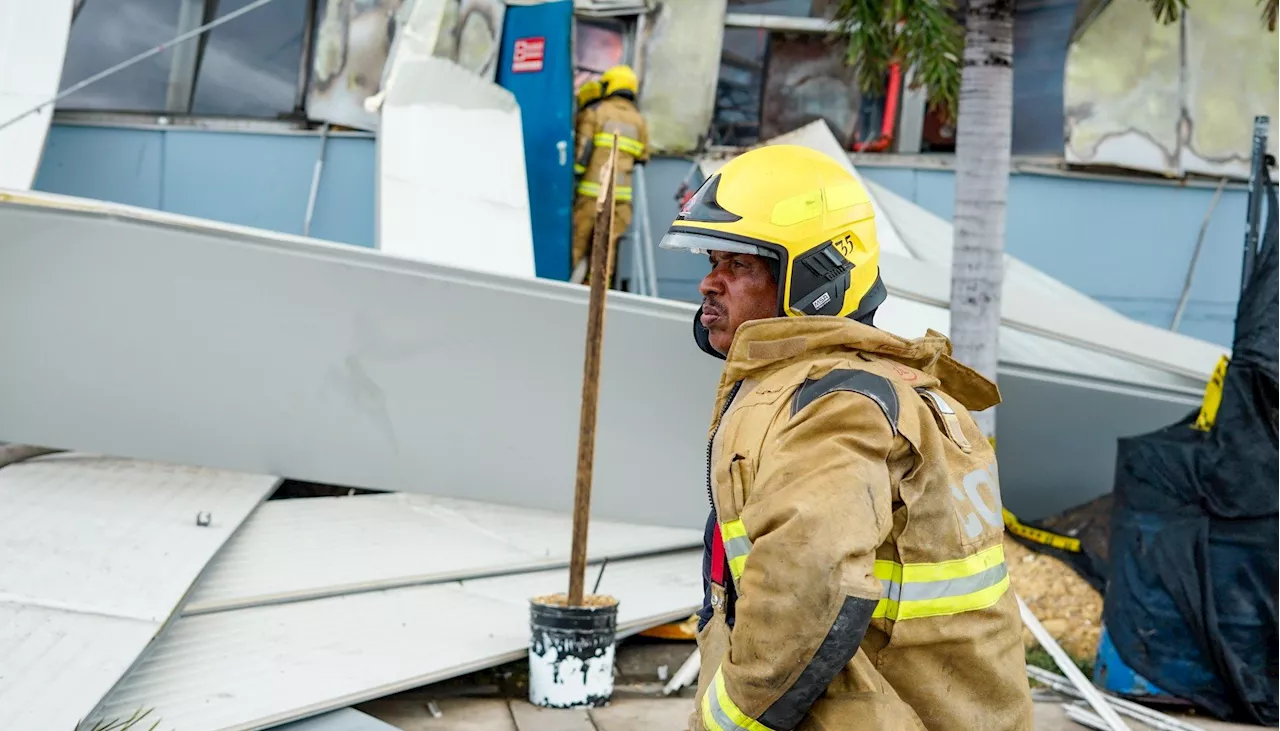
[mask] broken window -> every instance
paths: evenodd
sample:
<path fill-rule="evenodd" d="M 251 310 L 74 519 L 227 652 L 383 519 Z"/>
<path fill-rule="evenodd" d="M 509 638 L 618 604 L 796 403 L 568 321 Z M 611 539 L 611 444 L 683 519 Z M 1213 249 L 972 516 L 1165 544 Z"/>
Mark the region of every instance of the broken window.
<path fill-rule="evenodd" d="M 578 17 L 575 22 L 574 57 L 574 86 L 575 90 L 587 81 L 598 77 L 605 71 L 617 64 L 625 63 L 628 56 L 627 29 L 622 20 L 598 19 L 586 20 Z"/>
<path fill-rule="evenodd" d="M 273 117 L 288 114 L 294 107 L 300 70 L 306 9 L 304 3 L 274 2 L 214 30 L 209 34 L 198 68 L 191 111 L 197 114 Z M 219 16 L 244 8 L 251 0 L 221 0 L 218 4 Z"/>
<path fill-rule="evenodd" d="M 720 71 L 717 87 L 712 129 L 712 144 L 734 146 L 755 144 L 760 138 L 761 105 L 765 66 L 769 45 L 770 33 L 763 29 L 725 28 L 724 35 Z"/>
<path fill-rule="evenodd" d="M 168 41 L 178 35 L 180 4 L 171 0 L 87 0 L 81 7 L 72 25 L 59 88 L 66 88 L 129 58 Z M 175 50 L 167 50 L 102 79 L 59 101 L 57 107 L 65 109 L 162 112 L 166 110 L 166 99 Z"/>

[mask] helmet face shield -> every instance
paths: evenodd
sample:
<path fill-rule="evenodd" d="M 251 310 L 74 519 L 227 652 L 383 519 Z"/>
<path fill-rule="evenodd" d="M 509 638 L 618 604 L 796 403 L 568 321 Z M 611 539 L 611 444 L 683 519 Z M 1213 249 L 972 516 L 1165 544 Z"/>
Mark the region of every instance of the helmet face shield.
<path fill-rule="evenodd" d="M 659 243 L 660 248 L 675 250 L 684 250 L 695 254 L 708 255 L 714 251 L 754 255 L 774 259 L 779 259 L 777 254 L 761 245 L 747 242 L 733 241 L 721 237 L 694 233 L 682 230 L 670 230 Z"/>

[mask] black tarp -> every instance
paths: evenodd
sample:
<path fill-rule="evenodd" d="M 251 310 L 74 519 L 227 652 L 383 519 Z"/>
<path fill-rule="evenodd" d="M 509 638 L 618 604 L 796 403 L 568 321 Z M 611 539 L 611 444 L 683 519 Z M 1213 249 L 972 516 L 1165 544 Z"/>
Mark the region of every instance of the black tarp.
<path fill-rule="evenodd" d="M 1273 725 L 1277 724 L 1277 566 L 1278 562 L 1277 357 L 1277 205 L 1275 188 L 1267 184 L 1269 212 L 1257 263 L 1238 304 L 1232 357 L 1225 374 L 1216 421 L 1208 433 L 1192 428 L 1196 414 L 1154 433 L 1120 440 L 1109 534 L 1109 566 L 1076 556 L 1077 567 L 1107 573 L 1103 620 L 1122 660 L 1159 688 L 1193 702 L 1220 719 Z"/>

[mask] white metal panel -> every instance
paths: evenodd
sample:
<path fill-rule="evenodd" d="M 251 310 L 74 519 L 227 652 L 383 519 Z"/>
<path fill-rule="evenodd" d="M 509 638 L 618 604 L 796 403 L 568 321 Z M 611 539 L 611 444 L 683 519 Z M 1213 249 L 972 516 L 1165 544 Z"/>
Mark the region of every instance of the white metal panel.
<path fill-rule="evenodd" d="M 183 612 L 188 615 L 266 603 L 468 578 L 492 574 L 567 566 L 572 530 L 571 515 L 462 500 L 399 493 L 270 501 L 259 508 L 208 569 Z M 588 556 L 593 560 L 622 558 L 701 546 L 701 531 L 638 525 L 596 520 L 589 527 Z"/>
<path fill-rule="evenodd" d="M 393 79 L 382 107 L 378 143 L 378 248 L 386 252 L 443 265 L 513 276 L 534 277 L 535 271 L 521 112 L 512 93 L 448 60 L 412 53 L 411 43 L 398 46 Z"/>
<path fill-rule="evenodd" d="M 210 559 L 245 518 L 278 482 L 277 478 L 63 453 L 0 468 L 0 634 L 0 718 L 11 728 L 69 728 L 89 714 L 159 632 Z M 197 525 L 197 513 L 207 513 L 210 525 Z"/>
<path fill-rule="evenodd" d="M 275 727 L 273 731 L 400 731 L 396 727 L 352 708 L 345 708 Z"/>
<path fill-rule="evenodd" d="M 73 0 L 0 0 L 0 126 L 57 94 L 70 31 Z M 34 181 L 43 150 L 54 107 L 50 105 L 0 130 L 0 188 L 28 189 Z"/>
<path fill-rule="evenodd" d="M 341 484 L 472 499 L 558 511 L 572 507 L 586 294 L 585 288 L 552 281 L 493 276 L 396 258 L 381 253 L 131 207 L 45 194 L 0 194 L 0 282 L 0 326 L 11 354 L 0 382 L 0 440 L 67 447 Z M 705 438 L 721 363 L 691 345 L 692 305 L 610 292 L 603 359 L 593 513 L 602 518 L 696 528 L 705 520 Z M 1000 406 L 1001 474 L 1010 508 L 1032 493 L 1062 500 L 1109 491 L 1114 473 L 1114 439 L 1167 425 L 1198 400 L 1186 390 L 1129 381 L 1120 396 L 1112 381 L 1066 371 L 1050 359 L 1032 364 L 1001 362 L 1001 387 L 1026 386 Z M 895 320 L 894 309 L 918 304 L 892 296 L 884 311 L 885 329 L 911 336 L 947 326 L 943 307 Z M 1055 437 L 1044 446 L 1018 439 L 1044 427 Z"/>
<path fill-rule="evenodd" d="M 240 731 L 265 727 L 393 693 L 525 656 L 529 634 L 529 597 L 566 590 L 567 571 L 549 571 L 260 607 L 182 618 L 112 694 L 104 706 L 105 717 L 125 716 L 137 707 L 152 708 L 162 731 Z M 701 551 L 689 551 L 667 556 L 610 563 L 599 589 L 620 599 L 618 623 L 623 633 L 688 616 L 701 603 Z"/>
<path fill-rule="evenodd" d="M 1133 320 L 1017 259 L 1006 254 L 1002 317 L 1004 325 L 1078 346 L 1086 354 L 1109 355 L 1195 379 L 1202 385 L 1228 348 Z M 882 257 L 882 273 L 891 291 L 945 307 L 949 306 L 951 253 L 953 245 L 953 228 L 951 223 L 879 185 L 867 181 L 867 190 L 876 198 L 905 241 L 924 261 L 908 261 L 888 253 Z"/>

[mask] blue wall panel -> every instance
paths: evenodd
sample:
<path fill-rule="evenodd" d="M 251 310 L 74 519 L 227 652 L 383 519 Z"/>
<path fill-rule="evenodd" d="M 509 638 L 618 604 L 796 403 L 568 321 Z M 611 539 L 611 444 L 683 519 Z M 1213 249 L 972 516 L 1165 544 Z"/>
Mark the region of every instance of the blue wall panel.
<path fill-rule="evenodd" d="M 163 133 L 144 130 L 53 125 L 51 129 L 33 187 L 38 190 L 156 209 L 161 207 L 163 152 Z"/>
<path fill-rule="evenodd" d="M 320 147 L 319 134 L 268 134 L 53 125 L 34 187 L 39 190 L 117 202 L 287 233 L 301 234 L 314 166 Z M 374 140 L 364 137 L 330 137 L 310 235 L 316 238 L 369 247 L 374 245 L 375 195 Z"/>

